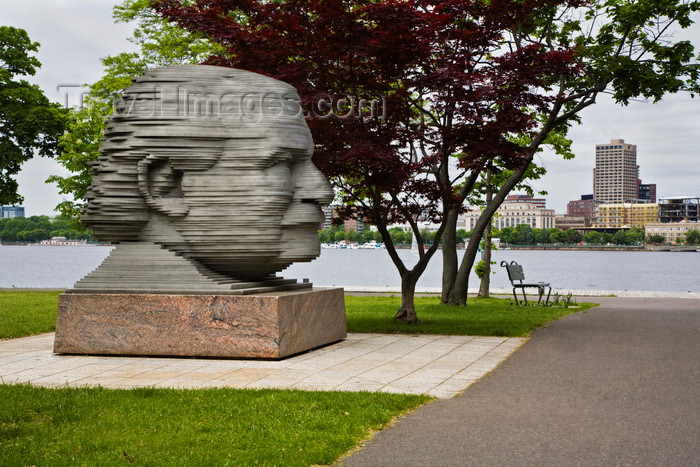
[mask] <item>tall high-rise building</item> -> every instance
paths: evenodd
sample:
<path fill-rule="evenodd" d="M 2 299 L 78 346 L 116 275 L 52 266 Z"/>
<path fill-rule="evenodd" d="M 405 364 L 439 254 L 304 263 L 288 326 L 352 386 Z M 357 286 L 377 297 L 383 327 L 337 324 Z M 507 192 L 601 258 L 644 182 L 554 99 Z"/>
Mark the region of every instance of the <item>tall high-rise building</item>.
<path fill-rule="evenodd" d="M 593 171 L 593 193 L 595 201 L 609 204 L 620 204 L 638 198 L 638 182 L 639 168 L 636 162 L 636 145 L 626 144 L 623 139 L 614 139 L 608 144 L 602 144 L 596 145 L 595 167 Z"/>

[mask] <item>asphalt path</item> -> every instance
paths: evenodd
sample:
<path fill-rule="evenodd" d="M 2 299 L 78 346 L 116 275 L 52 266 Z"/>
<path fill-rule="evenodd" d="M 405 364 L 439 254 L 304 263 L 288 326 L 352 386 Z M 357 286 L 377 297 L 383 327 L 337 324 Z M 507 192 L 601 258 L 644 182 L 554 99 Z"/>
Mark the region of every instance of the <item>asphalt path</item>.
<path fill-rule="evenodd" d="M 601 307 L 568 316 L 534 332 L 530 340 L 495 370 L 455 398 L 432 402 L 398 421 L 396 425 L 380 433 L 344 462 L 348 466 L 610 466 L 634 465 L 655 466 L 700 466 L 700 300 L 657 298 L 595 298 L 584 299 L 600 303 Z"/>

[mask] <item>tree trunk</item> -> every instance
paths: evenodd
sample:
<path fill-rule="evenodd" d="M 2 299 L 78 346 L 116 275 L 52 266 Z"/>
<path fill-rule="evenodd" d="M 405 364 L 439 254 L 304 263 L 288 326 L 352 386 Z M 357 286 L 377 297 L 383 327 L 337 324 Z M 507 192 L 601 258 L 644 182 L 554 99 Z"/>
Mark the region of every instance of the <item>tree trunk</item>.
<path fill-rule="evenodd" d="M 401 305 L 394 318 L 394 319 L 406 322 L 412 324 L 417 324 L 420 322 L 416 313 L 414 301 L 416 283 L 421 274 L 416 274 L 415 269 L 413 270 L 406 270 L 402 275 L 401 300 Z"/>
<path fill-rule="evenodd" d="M 499 189 L 491 203 L 486 205 L 474 228 L 468 245 L 459 267 L 454 287 L 450 296 L 449 303 L 455 305 L 462 306 L 466 305 L 469 279 L 469 274 L 474 264 L 475 259 L 480 241 L 486 228 L 491 222 L 493 216 L 502 203 L 506 196 L 522 179 L 532 158 L 531 156 L 519 169 L 515 170 L 512 174 Z"/>
<path fill-rule="evenodd" d="M 456 246 L 457 242 L 456 235 L 456 229 L 458 217 L 458 208 L 455 207 L 447 211 L 444 222 L 446 226 L 443 234 L 442 249 L 443 264 L 442 279 L 442 303 L 448 303 L 449 296 L 455 283 L 458 267 L 458 259 Z"/>
<path fill-rule="evenodd" d="M 484 249 L 483 260 L 484 264 L 483 273 L 478 294 L 479 297 L 488 298 L 490 293 L 489 288 L 490 290 L 491 258 L 492 245 L 491 240 L 491 231 L 492 227 L 490 223 L 486 228 L 484 234 Z"/>
<path fill-rule="evenodd" d="M 484 264 L 478 296 L 486 298 L 489 297 L 491 258 L 491 235 L 492 225 L 489 221 L 484 231 L 484 241 L 483 260 Z M 487 169 L 486 178 L 486 191 L 485 196 L 487 205 L 491 204 L 493 197 L 493 188 L 491 185 L 492 167 L 490 164 Z"/>
<path fill-rule="evenodd" d="M 472 190 L 479 177 L 480 172 L 474 169 L 460 189 L 456 197 L 447 197 L 443 198 L 443 206 L 453 206 L 446 210 L 445 216 L 442 224 L 445 228 L 444 235 L 448 240 L 443 240 L 443 264 L 442 287 L 442 296 L 441 300 L 443 304 L 448 304 L 452 303 L 450 300 L 454 287 L 457 282 L 458 272 L 458 256 L 456 246 L 456 230 L 459 212 L 467 196 Z M 483 157 L 479 160 L 484 163 L 488 162 L 488 157 Z"/>
<path fill-rule="evenodd" d="M 436 233 L 435 243 L 425 251 L 424 246 L 424 242 L 416 223 L 413 221 L 408 221 L 411 225 L 414 237 L 418 245 L 419 249 L 418 253 L 419 259 L 412 269 L 409 270 L 402 261 L 392 241 L 384 218 L 375 213 L 375 219 L 381 219 L 377 223 L 377 228 L 381 235 L 385 243 L 388 253 L 399 273 L 401 277 L 401 290 L 402 302 L 400 307 L 395 315 L 395 319 L 411 323 L 419 323 L 414 304 L 415 289 L 417 282 L 425 270 L 430 260 L 437 250 L 441 237 L 444 232 L 444 224 L 442 224 Z"/>
<path fill-rule="evenodd" d="M 449 296 L 448 304 L 460 306 L 466 306 L 468 288 L 469 272 L 471 271 L 478 249 L 481 238 L 474 230 L 466 247 L 464 255 L 458 271 L 454 286 Z"/>

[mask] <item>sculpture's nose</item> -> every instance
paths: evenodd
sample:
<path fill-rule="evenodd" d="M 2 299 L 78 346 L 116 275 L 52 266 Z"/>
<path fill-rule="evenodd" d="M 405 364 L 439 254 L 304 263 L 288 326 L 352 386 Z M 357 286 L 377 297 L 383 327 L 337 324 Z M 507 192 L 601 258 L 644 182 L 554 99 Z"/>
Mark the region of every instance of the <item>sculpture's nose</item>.
<path fill-rule="evenodd" d="M 334 195 L 333 191 L 329 183 L 325 177 L 315 165 L 308 159 L 294 164 L 292 175 L 295 187 L 294 198 L 298 200 L 307 202 L 312 201 L 322 205 L 326 205 L 332 202 Z"/>

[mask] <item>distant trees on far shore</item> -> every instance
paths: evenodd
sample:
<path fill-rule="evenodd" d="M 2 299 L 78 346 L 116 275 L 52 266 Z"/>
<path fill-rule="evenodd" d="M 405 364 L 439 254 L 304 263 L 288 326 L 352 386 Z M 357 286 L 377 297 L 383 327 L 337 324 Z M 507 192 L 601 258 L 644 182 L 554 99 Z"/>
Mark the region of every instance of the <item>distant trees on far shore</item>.
<path fill-rule="evenodd" d="M 90 232 L 76 229 L 71 220 L 61 217 L 52 219 L 47 216 L 44 215 L 40 216 L 6 218 L 0 219 L 0 240 L 3 243 L 34 243 L 49 239 L 53 237 L 64 237 L 71 240 L 87 240 L 91 238 Z"/>
<path fill-rule="evenodd" d="M 571 244 L 606 245 L 640 245 L 644 243 L 653 244 L 665 243 L 665 238 L 660 235 L 645 236 L 644 230 L 640 228 L 633 228 L 626 230 L 619 230 L 614 234 L 595 231 L 591 231 L 584 234 L 579 231 L 572 229 L 563 230 L 555 228 L 546 229 L 534 228 L 526 224 L 521 224 L 514 227 L 507 227 L 493 230 L 492 238 L 499 238 L 501 244 L 516 245 Z M 371 241 L 382 242 L 381 235 L 375 230 L 365 229 L 361 234 L 352 229 L 344 230 L 342 224 L 318 231 L 319 238 L 322 243 L 330 243 L 344 241 L 351 243 L 366 243 Z M 393 227 L 388 230 L 395 245 L 410 245 L 412 241 L 412 233 L 400 227 Z M 675 243 L 694 245 L 700 245 L 700 230 L 691 229 L 682 237 L 676 240 Z M 420 232 L 426 244 L 432 244 L 435 238 L 435 233 L 426 228 Z M 472 233 L 463 229 L 458 229 L 456 237 L 459 243 L 468 240 Z"/>

